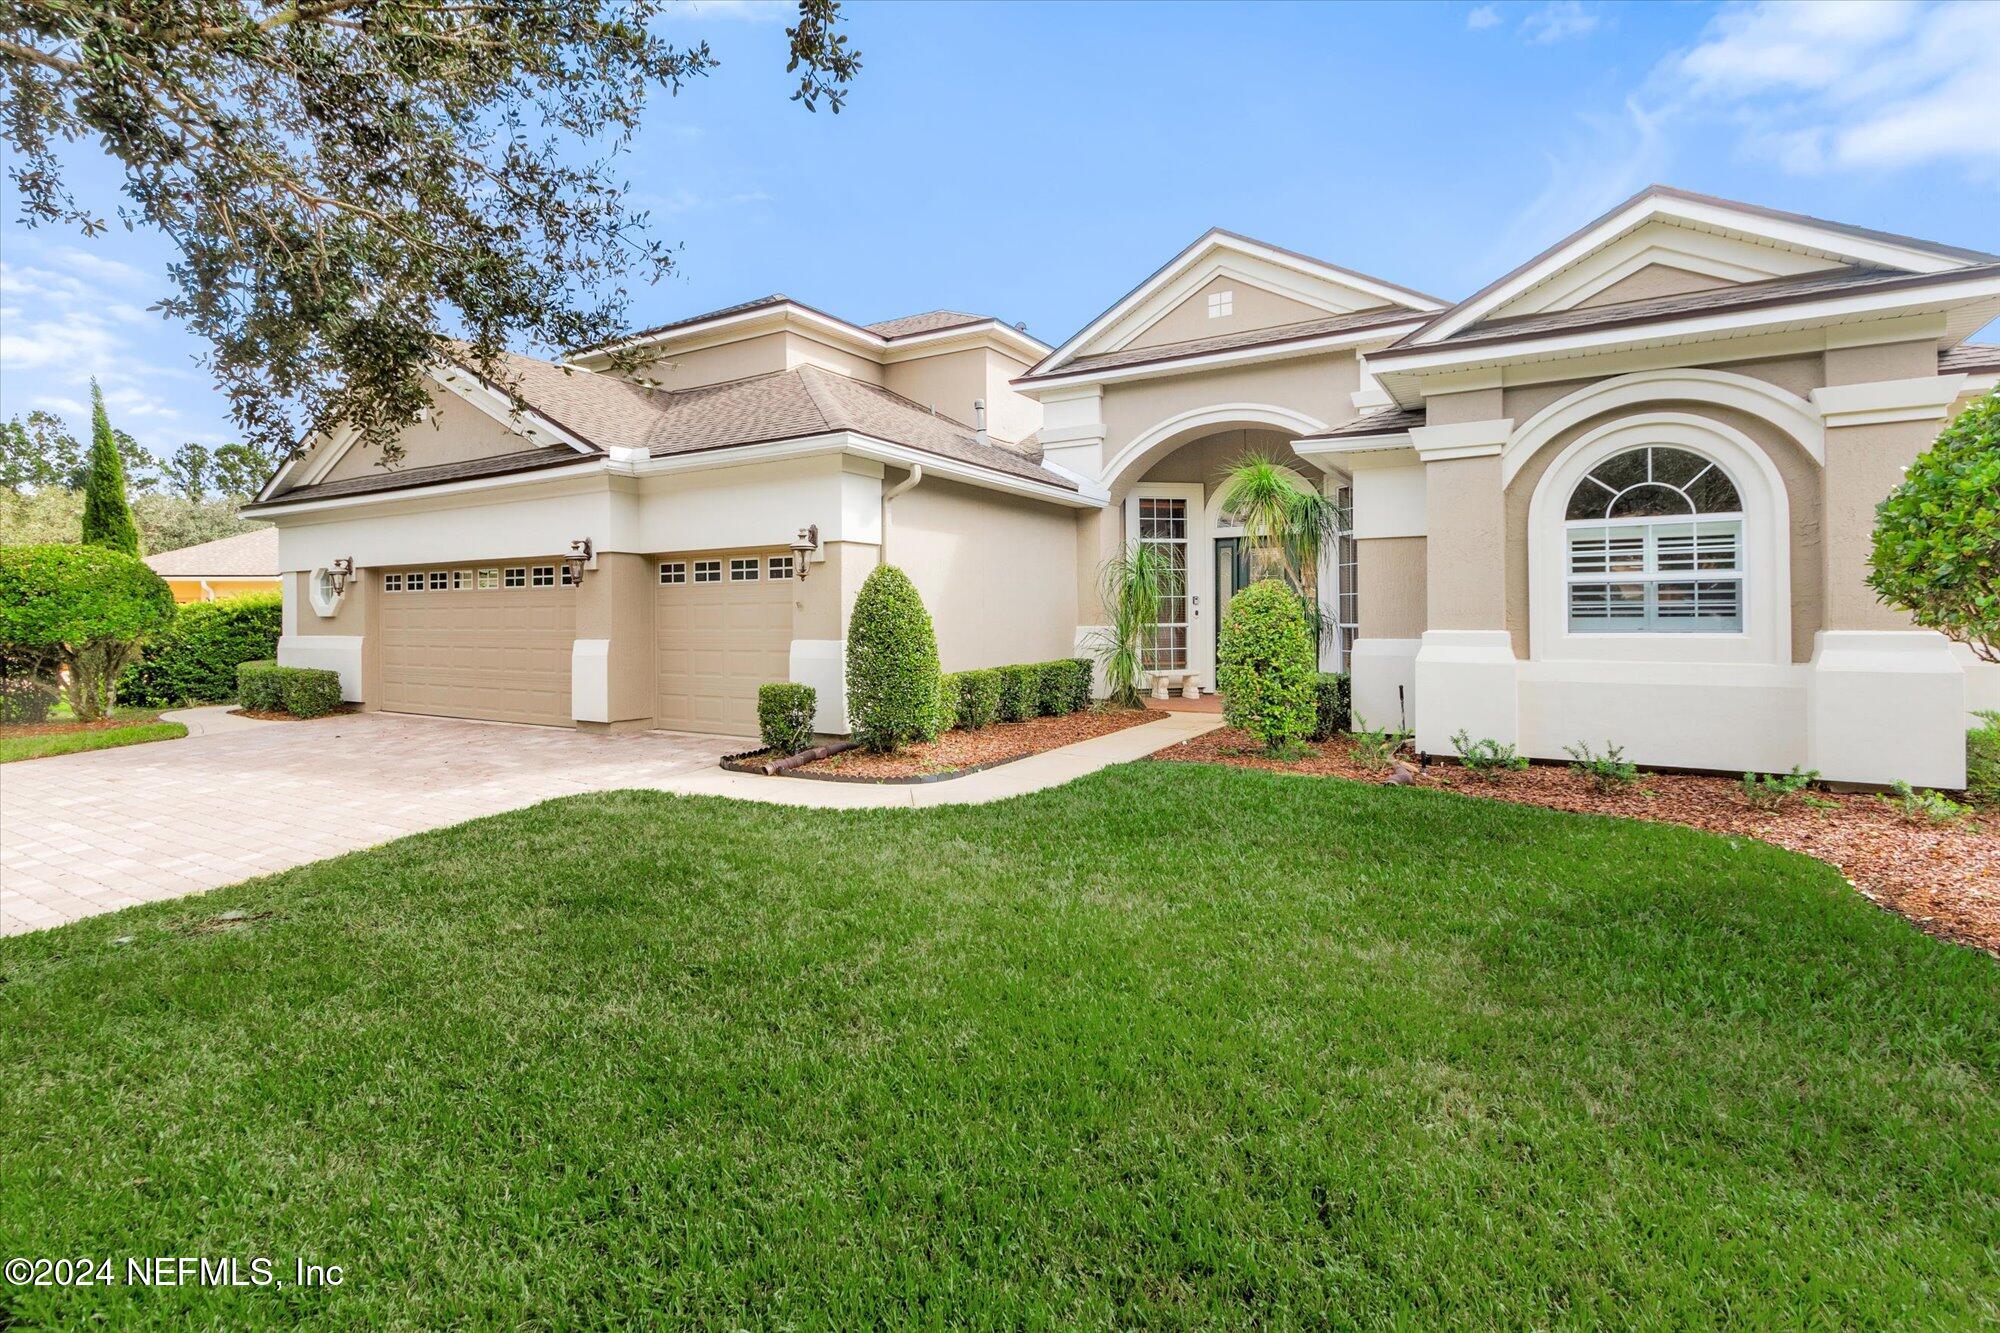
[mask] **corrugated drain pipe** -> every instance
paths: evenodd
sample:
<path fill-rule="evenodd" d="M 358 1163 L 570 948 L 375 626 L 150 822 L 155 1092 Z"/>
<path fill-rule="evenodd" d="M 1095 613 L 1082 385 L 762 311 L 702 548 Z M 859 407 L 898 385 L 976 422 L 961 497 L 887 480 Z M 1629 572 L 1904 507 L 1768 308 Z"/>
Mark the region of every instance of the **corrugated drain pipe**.
<path fill-rule="evenodd" d="M 880 563 L 885 565 L 889 563 L 889 544 L 891 524 L 890 502 L 915 487 L 923 478 L 924 472 L 921 464 L 913 464 L 905 479 L 883 492 L 881 500 L 881 526 Z"/>

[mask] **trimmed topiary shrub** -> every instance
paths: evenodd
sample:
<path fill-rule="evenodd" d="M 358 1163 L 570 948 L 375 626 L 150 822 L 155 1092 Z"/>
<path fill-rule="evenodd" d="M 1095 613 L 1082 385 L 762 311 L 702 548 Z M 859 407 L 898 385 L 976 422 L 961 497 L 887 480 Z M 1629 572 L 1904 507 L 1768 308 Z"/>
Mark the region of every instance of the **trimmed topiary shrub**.
<path fill-rule="evenodd" d="M 1039 710 L 1039 675 L 1034 665 L 1012 665 L 996 669 L 1000 681 L 998 715 L 1001 721 L 1024 721 L 1037 715 Z"/>
<path fill-rule="evenodd" d="M 319 717 L 336 711 L 343 701 L 339 673 L 330 670 L 281 666 L 273 661 L 244 662 L 238 668 L 238 699 L 244 709 L 260 712 L 286 712 L 301 718 Z"/>
<path fill-rule="evenodd" d="M 273 659 L 240 663 L 237 670 L 237 695 L 239 703 L 244 709 L 259 712 L 274 712 L 283 710 L 281 669 Z"/>
<path fill-rule="evenodd" d="M 955 721 L 957 727 L 975 731 L 992 724 L 999 715 L 1002 689 L 1001 673 L 996 669 L 975 669 L 957 673 L 951 679 L 956 685 L 958 693 Z"/>
<path fill-rule="evenodd" d="M 227 700 L 237 693 L 237 666 L 247 661 L 269 660 L 276 651 L 282 616 L 282 596 L 272 593 L 180 605 L 171 623 L 147 642 L 140 660 L 127 668 L 120 680 L 119 694 L 126 702 L 147 708 Z"/>
<path fill-rule="evenodd" d="M 1299 596 L 1281 581 L 1273 579 L 1254 583 L 1233 597 L 1223 619 L 1217 681 L 1223 695 L 1226 721 L 1257 739 L 1270 754 L 1295 751 L 1314 731 L 1316 720 L 1315 682 L 1318 674 L 1312 635 Z"/>
<path fill-rule="evenodd" d="M 940 669 L 933 624 L 914 585 L 899 568 L 884 565 L 871 572 L 856 598 L 849 635 L 847 662 L 848 705 L 855 740 L 868 749 L 889 753 L 907 743 L 934 740 L 939 726 Z"/>
<path fill-rule="evenodd" d="M 1348 730 L 1350 723 L 1350 677 L 1345 673 L 1319 673 L 1314 682 L 1315 704 L 1315 721 L 1311 737 L 1314 742 L 1324 741 Z"/>
<path fill-rule="evenodd" d="M 1044 716 L 1061 716 L 1074 711 L 1074 695 L 1073 672 L 1069 661 L 1067 659 L 1034 664 L 1033 669 L 1036 675 L 1037 712 Z"/>
<path fill-rule="evenodd" d="M 280 667 L 282 709 L 300 718 L 319 717 L 336 711 L 342 703 L 341 681 L 337 672 L 323 669 Z"/>
<path fill-rule="evenodd" d="M 816 710 L 816 690 L 810 685 L 782 682 L 761 685 L 758 695 L 758 715 L 762 740 L 767 749 L 788 756 L 812 747 L 814 736 L 814 718 Z"/>
<path fill-rule="evenodd" d="M 51 544 L 0 548 L 0 641 L 26 652 L 42 652 L 69 670 L 64 686 L 72 711 L 79 721 L 97 721 L 116 705 L 119 674 L 137 657 L 143 639 L 170 623 L 175 608 L 168 585 L 137 557 L 100 545 Z"/>
<path fill-rule="evenodd" d="M 1094 664 L 1091 658 L 1084 657 L 1065 659 L 1071 671 L 1071 692 L 1070 711 L 1081 711 L 1089 708 L 1093 702 L 1094 684 Z"/>

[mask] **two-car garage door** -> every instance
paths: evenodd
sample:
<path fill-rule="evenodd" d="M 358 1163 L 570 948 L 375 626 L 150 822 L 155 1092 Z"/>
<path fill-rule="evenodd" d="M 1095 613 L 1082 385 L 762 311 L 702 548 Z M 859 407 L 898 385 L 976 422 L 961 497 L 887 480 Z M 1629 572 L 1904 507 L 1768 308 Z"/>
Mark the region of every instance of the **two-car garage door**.
<path fill-rule="evenodd" d="M 663 729 L 750 736 L 757 734 L 756 697 L 760 684 L 788 680 L 794 591 L 793 560 L 788 552 L 741 551 L 660 556 L 656 564 L 655 638 L 659 689 L 655 725 Z"/>
<path fill-rule="evenodd" d="M 570 674 L 577 588 L 566 586 L 560 561 L 480 568 L 397 570 L 384 575 L 380 623 L 383 706 L 386 710 L 525 723 L 569 725 L 572 719 Z"/>
<path fill-rule="evenodd" d="M 544 557 L 543 562 L 478 568 L 392 570 L 383 576 L 380 627 L 383 708 L 393 711 L 551 725 L 572 724 L 571 665 L 578 588 L 571 585 L 560 561 Z M 760 684 L 788 679 L 795 583 L 790 552 L 751 550 L 664 555 L 650 561 L 656 582 L 652 632 L 657 689 L 655 726 L 664 729 L 746 736 L 757 734 L 756 697 Z"/>

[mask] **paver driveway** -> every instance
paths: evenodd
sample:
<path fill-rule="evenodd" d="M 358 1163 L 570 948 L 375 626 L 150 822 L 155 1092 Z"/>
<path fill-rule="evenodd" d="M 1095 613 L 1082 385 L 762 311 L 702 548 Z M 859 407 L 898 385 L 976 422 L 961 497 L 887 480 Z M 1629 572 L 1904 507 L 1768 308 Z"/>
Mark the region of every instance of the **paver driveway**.
<path fill-rule="evenodd" d="M 585 791 L 648 786 L 712 766 L 721 755 L 747 747 L 742 740 L 659 732 L 614 735 L 374 713 L 262 726 L 172 741 L 25 762 L 0 768 L 0 935 L 33 930 L 128 905 L 201 891 L 444 825 Z"/>

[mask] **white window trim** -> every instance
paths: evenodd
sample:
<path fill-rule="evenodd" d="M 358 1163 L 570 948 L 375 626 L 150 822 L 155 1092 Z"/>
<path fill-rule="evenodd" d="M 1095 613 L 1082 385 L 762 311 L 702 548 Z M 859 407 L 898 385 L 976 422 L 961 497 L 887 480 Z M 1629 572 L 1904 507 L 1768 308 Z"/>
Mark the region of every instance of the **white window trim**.
<path fill-rule="evenodd" d="M 1585 434 L 1558 454 L 1535 487 L 1528 511 L 1531 661 L 1691 662 L 1791 664 L 1789 505 L 1782 477 L 1767 454 L 1744 434 L 1720 422 L 1689 414 L 1661 411 L 1620 419 Z M 1568 627 L 1568 522 L 1565 515 L 1570 494 L 1587 473 L 1615 453 L 1649 444 L 1683 448 L 1717 463 L 1735 483 L 1742 503 L 1743 630 L 1726 632 L 1648 633 L 1571 633 Z"/>

